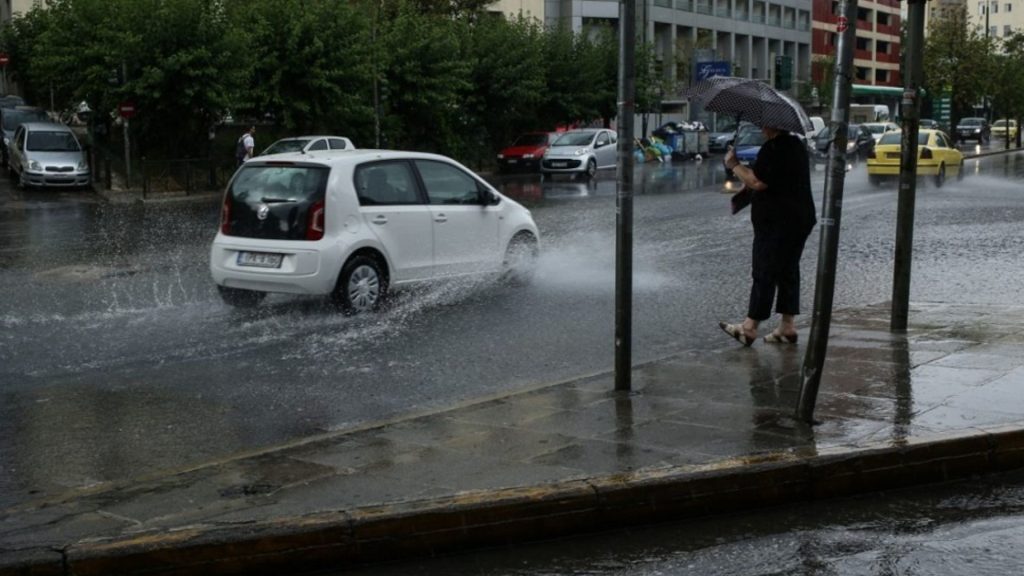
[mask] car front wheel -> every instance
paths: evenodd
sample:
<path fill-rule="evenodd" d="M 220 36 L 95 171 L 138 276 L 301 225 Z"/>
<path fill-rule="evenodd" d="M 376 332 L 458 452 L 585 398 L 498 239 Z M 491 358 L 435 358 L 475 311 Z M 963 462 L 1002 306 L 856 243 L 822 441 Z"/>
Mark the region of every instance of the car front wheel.
<path fill-rule="evenodd" d="M 332 297 L 345 313 L 352 314 L 369 312 L 378 310 L 386 297 L 388 290 L 388 281 L 378 260 L 365 255 L 358 255 L 351 258 L 344 266 L 340 274 L 338 283 Z"/>
<path fill-rule="evenodd" d="M 596 174 L 597 170 L 596 159 L 592 158 L 588 160 L 586 167 L 586 176 L 589 178 L 594 178 Z"/>
<path fill-rule="evenodd" d="M 536 270 L 539 256 L 539 247 L 536 239 L 531 233 L 521 232 L 510 241 L 502 264 L 502 279 L 510 284 L 521 285 L 528 283 L 532 278 Z"/>

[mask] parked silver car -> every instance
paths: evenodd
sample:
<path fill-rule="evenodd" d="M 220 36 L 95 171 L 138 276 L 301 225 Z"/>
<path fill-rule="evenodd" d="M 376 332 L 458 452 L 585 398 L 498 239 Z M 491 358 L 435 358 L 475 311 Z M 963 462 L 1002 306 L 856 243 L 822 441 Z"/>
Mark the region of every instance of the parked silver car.
<path fill-rule="evenodd" d="M 599 169 L 615 168 L 617 164 L 617 136 L 615 131 L 608 129 L 582 129 L 564 132 L 554 141 L 544 154 L 541 164 L 542 177 L 554 174 L 584 174 L 589 177 L 593 177 Z"/>
<path fill-rule="evenodd" d="M 20 125 L 15 132 L 10 149 L 9 170 L 20 186 L 61 187 L 87 187 L 91 182 L 89 165 L 85 154 L 72 130 L 65 125 L 51 122 L 27 122 Z"/>

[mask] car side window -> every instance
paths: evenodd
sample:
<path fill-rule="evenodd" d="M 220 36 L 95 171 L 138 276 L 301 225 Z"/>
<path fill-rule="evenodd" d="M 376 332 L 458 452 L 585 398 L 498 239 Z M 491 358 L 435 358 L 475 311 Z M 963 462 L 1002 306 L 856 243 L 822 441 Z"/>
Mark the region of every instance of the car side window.
<path fill-rule="evenodd" d="M 357 168 L 354 177 L 358 198 L 361 206 L 388 205 L 404 205 L 421 204 L 417 191 L 414 175 L 409 164 L 403 161 L 396 162 L 376 162 L 362 165 Z"/>
<path fill-rule="evenodd" d="M 944 135 L 940 133 L 936 133 L 936 138 L 937 146 L 944 148 L 949 148 L 948 143 Z"/>
<path fill-rule="evenodd" d="M 607 145 L 609 142 L 609 138 L 608 133 L 603 132 L 598 135 L 596 142 L 596 146 L 599 147 Z"/>
<path fill-rule="evenodd" d="M 426 160 L 416 160 L 415 163 L 425 187 L 430 205 L 478 205 L 482 204 L 479 184 L 475 179 L 455 166 L 441 162 Z"/>
<path fill-rule="evenodd" d="M 330 147 L 332 150 L 341 149 L 346 149 L 346 144 L 344 140 L 337 138 L 330 138 L 329 141 Z"/>
<path fill-rule="evenodd" d="M 324 139 L 318 139 L 309 147 L 308 151 L 319 151 L 328 149 L 327 141 Z"/>

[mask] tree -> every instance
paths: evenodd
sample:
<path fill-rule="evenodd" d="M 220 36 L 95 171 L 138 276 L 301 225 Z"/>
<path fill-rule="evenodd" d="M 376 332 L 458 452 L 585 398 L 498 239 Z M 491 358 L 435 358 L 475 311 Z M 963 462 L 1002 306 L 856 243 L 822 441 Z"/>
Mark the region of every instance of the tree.
<path fill-rule="evenodd" d="M 944 17 L 931 19 L 925 42 L 923 68 L 925 89 L 932 94 L 939 94 L 945 91 L 950 92 L 952 100 L 951 127 L 967 112 L 971 113 L 973 109 L 993 88 L 992 79 L 994 75 L 992 53 L 993 41 L 981 35 L 967 23 L 966 9 L 961 7 Z"/>
<path fill-rule="evenodd" d="M 1017 32 L 1002 41 L 1002 51 L 996 55 L 995 81 L 991 95 L 993 108 L 998 112 L 997 117 L 1017 120 L 1017 126 L 1021 127 L 1021 120 L 1024 115 L 1024 61 L 1024 34 Z M 1019 146 L 1021 136 L 1018 128 L 1017 142 Z M 1009 144 L 1009 131 L 1007 131 L 1007 148 Z"/>

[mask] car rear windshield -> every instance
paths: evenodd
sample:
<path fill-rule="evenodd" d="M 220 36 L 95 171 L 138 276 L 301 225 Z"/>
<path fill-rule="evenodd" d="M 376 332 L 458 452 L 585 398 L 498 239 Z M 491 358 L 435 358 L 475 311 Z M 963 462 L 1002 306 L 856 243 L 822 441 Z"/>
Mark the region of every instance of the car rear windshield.
<path fill-rule="evenodd" d="M 542 133 L 530 134 L 524 134 L 518 137 L 513 144 L 515 146 L 534 146 L 546 144 L 548 138 L 547 134 Z"/>
<path fill-rule="evenodd" d="M 246 163 L 239 171 L 230 185 L 230 227 L 232 235 L 245 237 L 300 240 L 305 239 L 310 210 L 314 204 L 324 199 L 329 169 L 323 166 Z"/>
<path fill-rule="evenodd" d="M 965 118 L 960 121 L 960 125 L 965 126 L 975 126 L 980 125 L 984 122 L 982 118 Z"/>
<path fill-rule="evenodd" d="M 879 145 L 902 145 L 902 132 L 893 131 L 884 134 L 878 142 Z M 928 132 L 918 132 L 918 146 L 928 145 L 929 136 Z"/>
<path fill-rule="evenodd" d="M 34 131 L 28 133 L 26 141 L 26 150 L 44 152 L 71 152 L 80 151 L 80 147 L 76 139 L 70 132 L 62 131 Z"/>

